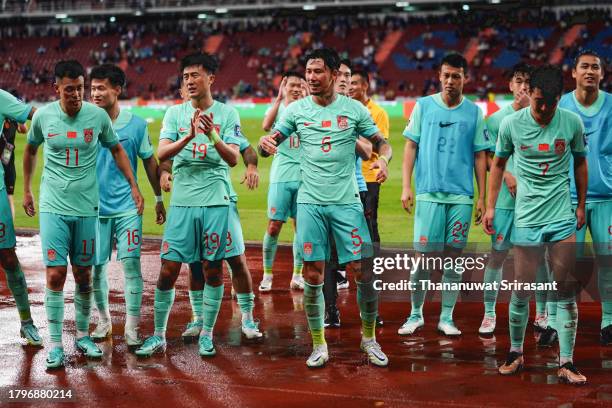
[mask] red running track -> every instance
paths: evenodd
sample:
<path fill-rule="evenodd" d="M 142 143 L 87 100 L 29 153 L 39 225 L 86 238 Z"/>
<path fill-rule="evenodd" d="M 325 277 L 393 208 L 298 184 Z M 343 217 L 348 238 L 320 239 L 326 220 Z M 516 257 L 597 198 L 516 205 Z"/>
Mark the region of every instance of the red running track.
<path fill-rule="evenodd" d="M 292 259 L 289 247 L 279 248 L 273 293 L 257 295 L 255 312 L 265 336 L 262 341 L 249 341 L 240 336 L 240 312 L 235 301 L 230 300 L 227 279 L 226 293 L 215 331 L 216 357 L 204 360 L 198 356 L 197 344 L 183 344 L 180 335 L 190 317 L 186 272 L 178 279 L 176 300 L 169 320 L 167 353 L 142 361 L 128 351 L 122 337 L 124 313 L 122 292 L 123 276 L 116 261 L 109 268 L 114 338 L 101 344 L 105 354 L 101 361 L 88 361 L 74 350 L 73 280 L 69 277 L 66 287 L 66 313 L 64 339 L 67 362 L 65 369 L 48 374 L 45 370 L 46 349 L 23 347 L 19 344 L 19 322 L 14 304 L 3 279 L 0 284 L 0 319 L 3 329 L 0 335 L 0 387 L 72 388 L 76 400 L 72 405 L 98 407 L 187 406 L 225 407 L 314 407 L 324 404 L 329 407 L 484 406 L 548 406 L 553 407 L 612 406 L 612 347 L 600 346 L 598 341 L 600 309 L 596 303 L 581 303 L 579 327 L 575 357 L 577 365 L 588 378 L 589 384 L 580 388 L 556 383 L 556 350 L 535 348 L 530 325 L 525 347 L 527 369 L 515 378 L 497 375 L 497 366 L 505 357 L 509 346 L 506 305 L 498 305 L 498 329 L 494 338 L 482 339 L 476 334 L 482 315 L 481 303 L 459 303 L 455 311 L 456 324 L 464 333 L 459 339 L 449 339 L 435 332 L 440 303 L 427 304 L 425 308 L 426 327 L 415 336 L 402 338 L 395 333 L 409 311 L 409 302 L 383 302 L 380 309 L 386 325 L 377 331 L 378 340 L 391 360 L 388 368 L 371 367 L 359 350 L 360 326 L 354 288 L 340 293 L 342 329 L 326 331 L 331 360 L 325 369 L 309 370 L 304 363 L 311 350 L 301 293 L 288 291 Z M 43 301 L 45 279 L 39 249 L 25 246 L 21 238 L 19 253 L 27 278 L 35 321 L 46 340 L 47 330 Z M 143 249 L 143 273 L 145 282 L 142 333 L 149 336 L 153 329 L 153 292 L 160 264 L 157 242 L 148 242 Z M 247 252 L 254 283 L 258 283 L 262 275 L 260 247 L 249 246 Z M 55 406 L 51 401 L 8 405 L 4 399 L 0 406 Z"/>

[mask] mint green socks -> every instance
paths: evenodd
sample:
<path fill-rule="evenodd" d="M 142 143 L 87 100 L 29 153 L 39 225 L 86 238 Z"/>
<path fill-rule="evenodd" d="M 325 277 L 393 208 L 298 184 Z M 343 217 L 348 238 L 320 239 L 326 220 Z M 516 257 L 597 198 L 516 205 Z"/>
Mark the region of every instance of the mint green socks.
<path fill-rule="evenodd" d="M 18 263 L 15 270 L 5 269 L 7 284 L 15 300 L 16 305 L 21 321 L 31 320 L 30 304 L 29 303 L 27 286 L 24 274 L 19 264 Z"/>
<path fill-rule="evenodd" d="M 154 312 L 154 324 L 155 330 L 154 335 L 159 336 L 165 339 L 165 337 L 169 315 L 175 298 L 175 289 L 173 288 L 169 290 L 161 290 L 157 288 L 155 289 Z"/>
<path fill-rule="evenodd" d="M 314 346 L 326 344 L 324 333 L 324 315 L 324 299 L 322 289 L 324 284 L 312 285 L 306 282 L 304 284 L 304 293 L 303 297 L 304 301 L 304 308 L 306 315 Z"/>
<path fill-rule="evenodd" d="M 224 285 L 222 284 L 216 287 L 206 284 L 203 291 L 203 323 L 202 334 L 206 334 L 212 337 L 213 330 L 220 308 L 223 296 L 224 289 Z"/>
<path fill-rule="evenodd" d="M 276 255 L 277 247 L 278 237 L 274 237 L 270 235 L 266 232 L 264 236 L 263 243 L 262 253 L 263 263 L 263 267 L 264 275 L 272 275 L 273 263 Z"/>
<path fill-rule="evenodd" d="M 493 289 L 489 290 L 485 289 L 484 292 L 484 300 L 485 316 L 492 317 L 496 316 L 496 302 L 498 294 L 498 290 Z M 484 279 L 484 283 L 497 283 L 498 288 L 501 281 L 502 273 L 502 268 L 492 268 L 488 266 L 485 268 Z"/>
<path fill-rule="evenodd" d="M 52 350 L 55 347 L 62 347 L 62 336 L 64 316 L 64 295 L 63 291 L 56 291 L 46 288 L 45 291 L 45 307 L 48 323 L 51 344 L 50 346 Z"/>

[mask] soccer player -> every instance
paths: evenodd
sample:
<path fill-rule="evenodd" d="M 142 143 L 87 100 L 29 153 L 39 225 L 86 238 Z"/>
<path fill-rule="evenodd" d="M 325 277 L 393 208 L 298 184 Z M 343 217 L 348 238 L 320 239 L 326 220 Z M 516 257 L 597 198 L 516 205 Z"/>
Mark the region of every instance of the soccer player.
<path fill-rule="evenodd" d="M 387 141 L 389 137 L 389 117 L 386 111 L 371 99 L 368 94 L 369 84 L 369 76 L 367 72 L 362 70 L 352 71 L 349 89 L 349 95 L 353 98 L 361 102 L 367 108 L 375 123 Z M 375 153 L 369 160 L 364 160 L 362 164 L 362 171 L 365 179 L 368 192 L 365 205 L 366 217 L 370 221 L 372 228 L 372 240 L 375 248 L 380 247 L 380 237 L 378 227 L 378 210 L 380 189 L 380 185 L 376 180 L 377 170 L 371 169 L 372 164 L 379 158 Z"/>
<path fill-rule="evenodd" d="M 502 120 L 499 131 L 495 155 L 491 169 L 487 208 L 484 220 L 484 229 L 487 234 L 495 233 L 493 225 L 496 214 L 495 208 L 507 159 L 512 153 L 517 183 L 515 211 L 514 252 L 516 279 L 520 282 L 533 282 L 537 268 L 542 261 L 545 243 L 557 286 L 556 328 L 558 332 L 560 354 L 558 376 L 560 380 L 572 384 L 584 384 L 587 378 L 579 372 L 573 364 L 573 354 L 578 318 L 574 273 L 575 265 L 575 230 L 584 226 L 587 182 L 587 167 L 583 125 L 578 114 L 557 107 L 563 90 L 563 76 L 560 68 L 545 64 L 532 71 L 530 82 L 530 107 L 522 109 Z M 516 289 L 512 294 L 509 310 L 510 351 L 504 364 L 498 368 L 501 375 L 516 374 L 524 366 L 523 345 L 528 318 L 530 291 Z M 570 157 L 573 153 L 574 159 L 574 170 L 578 200 L 576 211 L 572 211 L 569 183 Z"/>
<path fill-rule="evenodd" d="M 181 104 L 170 107 L 164 116 L 157 156 L 161 161 L 173 158 L 173 185 L 170 210 L 164 233 L 161 251 L 162 264 L 155 292 L 155 331 L 136 352 L 137 356 L 148 357 L 157 352 L 163 352 L 166 347 L 166 328 L 175 293 L 174 286 L 183 263 L 203 262 L 206 283 L 203 293 L 203 325 L 199 339 L 199 355 L 212 356 L 216 354 L 212 339 L 212 334 L 223 296 L 222 262 L 225 252 L 230 200 L 226 188 L 226 168 L 222 161 L 233 167 L 238 161 L 238 140 L 241 136 L 239 119 L 236 110 L 213 99 L 211 89 L 219 63 L 211 54 L 197 53 L 185 56 L 181 62 L 181 74 L 191 100 Z"/>
<path fill-rule="evenodd" d="M 439 74 L 442 92 L 418 99 L 403 135 L 406 139 L 403 166 L 403 187 L 401 199 L 404 209 L 410 213 L 414 202 L 412 187 L 412 173 L 416 163 L 416 206 L 414 232 L 414 248 L 420 253 L 443 252 L 444 257 L 458 257 L 466 244 L 471 221 L 474 191 L 473 178 L 475 173 L 478 189 L 475 219 L 479 225 L 484 209 L 486 166 L 486 152 L 490 147 L 482 112 L 475 104 L 463 96 L 463 89 L 467 76 L 467 63 L 464 57 L 458 54 L 449 54 L 442 59 Z M 411 292 L 411 314 L 398 331 L 399 335 L 410 335 L 424 325 L 422 309 L 426 291 L 422 289 L 421 282 L 429 279 L 430 272 L 426 264 L 415 271 L 411 271 L 411 280 L 417 286 Z M 457 336 L 462 333 L 453 323 L 453 311 L 459 290 L 442 290 L 442 304 L 438 330 L 448 336 Z M 461 274 L 449 267 L 443 271 L 442 282 L 449 284 L 461 282 Z"/>
<path fill-rule="evenodd" d="M 39 206 L 40 216 L 40 232 L 47 280 L 45 302 L 51 342 L 46 364 L 49 369 L 64 366 L 64 352 L 62 342 L 62 334 L 64 315 L 64 296 L 63 289 L 67 274 L 67 259 L 69 255 L 76 286 L 75 302 L 76 347 L 90 358 L 101 358 L 102 352 L 88 334 L 91 305 L 91 266 L 94 262 L 96 230 L 99 203 L 98 182 L 96 175 L 96 166 L 99 144 L 110 150 L 120 170 L 127 180 L 138 214 L 142 213 L 144 203 L 127 156 L 112 127 L 112 123 L 106 111 L 88 102 L 83 102 L 85 72 L 78 60 L 59 61 L 55 67 L 55 89 L 60 101 L 51 103 L 37 111 L 33 118 L 24 155 L 24 208 L 28 216 L 35 216 L 34 199 L 31 190 L 31 181 L 36 165 L 36 156 L 39 146 L 44 143 L 44 162 Z"/>
<path fill-rule="evenodd" d="M 340 63 L 337 53 L 330 49 L 325 48 L 312 51 L 306 58 L 305 76 L 311 95 L 289 105 L 275 127 L 272 135 L 265 136 L 260 139 L 259 150 L 262 155 L 277 153 L 277 146 L 294 133 L 299 134 L 302 153 L 301 167 L 302 179 L 298 194 L 297 226 L 298 239 L 304 255 L 304 306 L 313 341 L 313 351 L 307 362 L 307 367 L 321 367 L 328 361 L 329 357 L 324 335 L 322 285 L 325 262 L 329 249 L 329 234 L 333 235 L 340 263 L 347 263 L 347 268 L 357 280 L 357 300 L 362 321 L 362 335 L 361 346 L 372 364 L 386 367 L 388 359 L 375 339 L 375 322 L 378 306 L 378 295 L 374 289 L 372 272 L 361 268 L 361 259 L 371 255 L 370 239 L 357 188 L 355 175 L 355 151 L 358 134 L 368 138 L 380 155 L 378 162 L 373 165 L 380 168 L 378 179 L 382 183 L 388 176 L 387 164 L 391 158 L 391 148 L 380 134 L 366 109 L 358 102 L 336 93 L 334 87 Z"/>
<path fill-rule="evenodd" d="M 0 265 L 5 273 L 8 287 L 14 297 L 21 322 L 20 334 L 28 345 L 42 346 L 42 340 L 32 320 L 26 280 L 15 251 L 16 239 L 12 213 L 5 183 L 4 170 L 0 165 Z M 33 116 L 35 108 L 22 102 L 9 93 L 0 89 L 0 123 L 4 123 L 5 119 L 9 119 L 22 124 Z M 2 158 L 8 157 L 10 162 L 10 157 L 13 153 L 13 149 L 8 147 L 8 141 L 0 153 Z"/>
<path fill-rule="evenodd" d="M 599 89 L 604 70 L 602 58 L 592 50 L 582 50 L 575 59 L 572 75 L 576 82 L 576 89 L 561 98 L 559 106 L 574 112 L 580 116 L 586 129 L 586 137 L 589 148 L 587 153 L 588 173 L 588 186 L 586 200 L 586 222 L 591 234 L 597 259 L 598 277 L 598 286 L 602 308 L 602 314 L 600 340 L 603 345 L 612 344 L 612 130 L 612 95 Z M 575 180 L 571 176 L 571 191 L 573 206 L 577 207 L 578 197 Z M 578 230 L 576 237 L 577 242 L 585 242 L 586 227 Z"/>
<path fill-rule="evenodd" d="M 511 240 L 514 221 L 514 210 L 516 190 L 516 180 L 511 155 L 506 165 L 501 189 L 496 205 L 496 215 L 494 228 L 496 232 L 491 238 L 492 247 L 491 256 L 485 269 L 484 282 L 491 283 L 495 282 L 499 285 L 502 275 L 503 264 L 512 245 Z M 493 140 L 497 139 L 500 124 L 503 118 L 529 105 L 529 79 L 531 67 L 524 63 L 518 63 L 512 69 L 510 73 L 509 89 L 513 94 L 514 98 L 513 102 L 487 118 L 487 129 Z M 496 317 L 495 308 L 498 290 L 484 290 L 484 316 L 478 332 L 483 335 L 492 334 L 496 326 Z M 546 291 L 537 290 L 536 295 L 536 316 L 534 320 L 534 327 L 536 331 L 543 332 L 547 329 L 546 304 Z M 544 262 L 538 269 L 536 282 L 548 282 L 548 272 Z"/>
<path fill-rule="evenodd" d="M 283 225 L 290 216 L 294 221 L 294 229 L 297 206 L 297 192 L 301 181 L 300 168 L 300 161 L 301 155 L 298 135 L 293 134 L 278 147 L 279 151 L 274 157 L 270 171 L 270 181 L 268 193 L 268 226 L 263 239 L 263 278 L 259 286 L 259 292 L 268 292 L 272 289 L 273 265 L 277 249 L 277 241 Z M 270 131 L 287 106 L 303 97 L 303 77 L 295 72 L 286 72 L 283 76 L 275 102 L 265 115 L 262 126 L 265 131 Z M 294 233 L 293 246 L 293 274 L 289 289 L 303 290 L 303 284 L 302 271 L 303 261 L 295 234 Z"/>
<path fill-rule="evenodd" d="M 122 264 L 125 279 L 124 292 L 126 307 L 126 320 L 124 333 L 127 345 L 133 347 L 142 343 L 138 336 L 143 287 L 140 259 L 140 251 L 142 232 L 142 216 L 138 214 L 130 195 L 130 187 L 117 167 L 110 153 L 106 150 L 99 150 L 97 165 L 97 175 L 99 180 L 104 180 L 99 185 L 100 208 L 97 228 L 95 261 L 93 275 L 93 288 L 94 298 L 99 314 L 98 324 L 90 336 L 95 340 L 102 340 L 111 334 L 112 326 L 108 300 L 109 292 L 107 268 L 112 252 L 113 240 L 117 241 L 117 258 Z M 120 110 L 118 98 L 125 85 L 125 74 L 120 68 L 112 64 L 104 64 L 93 68 L 90 75 L 91 83 L 91 99 L 95 105 L 105 110 L 113 123 L 113 127 L 123 148 L 128 156 L 133 173 L 136 178 L 138 158 L 142 160 L 148 178 L 156 197 L 156 224 L 164 223 L 166 215 L 161 195 L 158 176 L 158 166 L 149 137 L 146 121 L 134 115 L 128 110 Z"/>

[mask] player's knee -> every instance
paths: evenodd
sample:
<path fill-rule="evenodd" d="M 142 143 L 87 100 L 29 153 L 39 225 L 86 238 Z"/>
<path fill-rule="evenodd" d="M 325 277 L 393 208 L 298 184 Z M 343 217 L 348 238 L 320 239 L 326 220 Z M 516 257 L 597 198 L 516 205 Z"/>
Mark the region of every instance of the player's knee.
<path fill-rule="evenodd" d="M 180 270 L 180 263 L 163 261 L 158 280 L 157 284 L 157 288 L 161 290 L 168 290 L 172 289 L 177 278 Z"/>
<path fill-rule="evenodd" d="M 216 287 L 220 286 L 223 282 L 223 277 L 221 271 L 217 269 L 214 269 L 209 271 L 207 270 L 205 278 L 206 280 L 206 285 L 210 285 L 211 286 Z"/>
<path fill-rule="evenodd" d="M 268 235 L 275 237 L 276 237 L 280 234 L 282 227 L 282 222 L 280 221 L 274 220 L 270 220 L 267 231 Z"/>
<path fill-rule="evenodd" d="M 65 280 L 66 271 L 56 268 L 51 269 L 47 270 L 47 284 L 51 289 L 62 288 Z"/>
<path fill-rule="evenodd" d="M 489 267 L 493 269 L 499 269 L 502 267 L 507 255 L 508 251 L 499 251 L 493 250 L 491 254 L 491 257 L 489 263 Z"/>
<path fill-rule="evenodd" d="M 248 272 L 248 268 L 244 256 L 236 256 L 226 260 L 231 268 L 233 276 L 245 276 Z"/>
<path fill-rule="evenodd" d="M 322 283 L 323 279 L 323 262 L 311 262 L 305 261 L 303 268 L 303 277 L 308 284 L 316 285 Z"/>
<path fill-rule="evenodd" d="M 14 248 L 9 249 L 0 249 L 0 263 L 5 271 L 9 270 L 13 271 L 13 270 L 17 269 L 18 263 L 18 259 L 15 252 Z"/>

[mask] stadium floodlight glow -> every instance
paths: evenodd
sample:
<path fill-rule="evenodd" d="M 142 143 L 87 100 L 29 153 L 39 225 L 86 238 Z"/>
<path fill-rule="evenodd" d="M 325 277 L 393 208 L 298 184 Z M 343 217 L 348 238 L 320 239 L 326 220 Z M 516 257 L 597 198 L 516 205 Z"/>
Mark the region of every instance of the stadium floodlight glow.
<path fill-rule="evenodd" d="M 142 16 L 143 14 L 144 13 L 140 10 L 136 10 L 134 13 L 135 16 Z"/>
<path fill-rule="evenodd" d="M 408 2 L 396 2 L 396 7 L 401 8 L 405 8 L 410 6 L 410 3 Z"/>
<path fill-rule="evenodd" d="M 215 11 L 217 14 L 224 14 L 228 12 L 228 9 L 226 8 L 219 8 L 215 9 Z"/>
<path fill-rule="evenodd" d="M 312 4 L 306 4 L 302 7 L 304 11 L 311 11 L 316 10 L 316 5 Z"/>
<path fill-rule="evenodd" d="M 494 4 L 500 4 L 501 2 L 501 0 L 491 0 L 491 3 Z"/>
<path fill-rule="evenodd" d="M 197 18 L 200 19 L 206 19 L 208 17 L 207 14 L 203 13 L 199 14 L 198 14 Z"/>
<path fill-rule="evenodd" d="M 464 11 L 468 11 L 470 10 L 470 6 L 468 4 L 464 4 L 462 7 L 462 8 Z"/>
<path fill-rule="evenodd" d="M 55 18 L 58 19 L 64 19 L 68 18 L 68 15 L 65 13 L 59 13 L 55 15 Z"/>
<path fill-rule="evenodd" d="M 109 19 L 110 22 L 114 22 L 116 21 L 116 17 L 115 16 L 111 16 Z"/>

